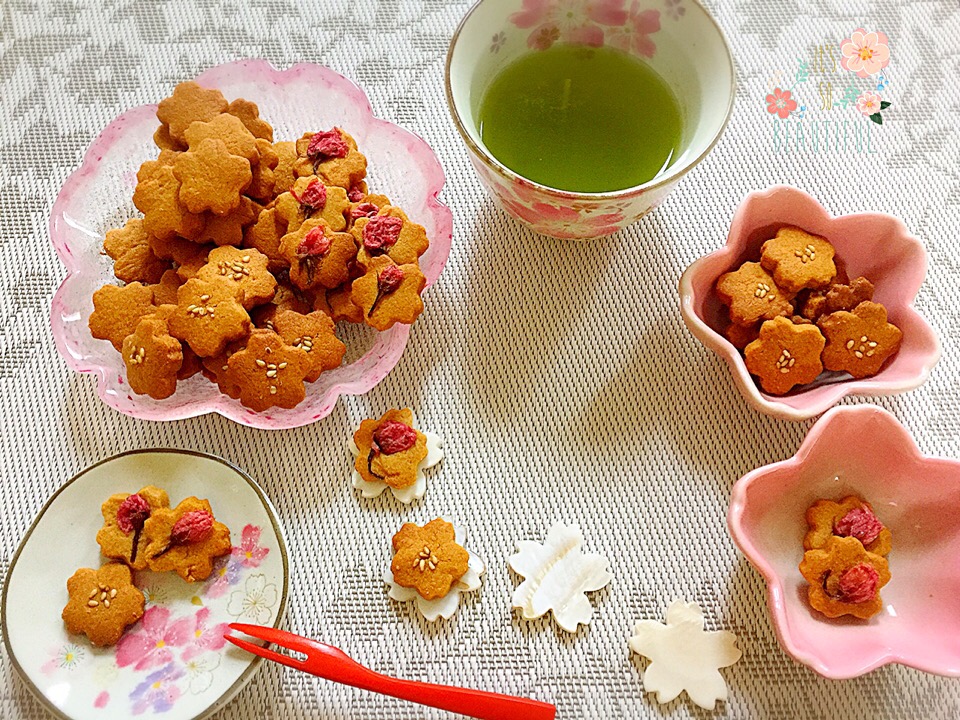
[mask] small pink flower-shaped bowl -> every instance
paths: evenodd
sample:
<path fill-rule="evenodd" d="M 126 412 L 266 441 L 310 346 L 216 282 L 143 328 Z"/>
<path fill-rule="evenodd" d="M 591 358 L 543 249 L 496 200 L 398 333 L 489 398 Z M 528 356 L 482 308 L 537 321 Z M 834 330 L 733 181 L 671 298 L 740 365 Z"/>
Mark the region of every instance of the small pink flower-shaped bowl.
<path fill-rule="evenodd" d="M 680 281 L 681 314 L 690 332 L 727 362 L 744 400 L 761 412 L 787 420 L 805 420 L 820 414 L 848 395 L 883 396 L 909 391 L 921 385 L 941 356 L 941 346 L 934 330 L 912 306 L 926 273 L 927 262 L 924 247 L 897 218 L 881 213 L 862 213 L 833 217 L 809 194 L 793 187 L 779 186 L 749 194 L 735 212 L 725 246 L 688 266 Z M 851 279 L 863 275 L 875 285 L 874 300 L 887 308 L 889 320 L 904 332 L 900 350 L 875 377 L 857 380 L 844 373 L 824 373 L 814 383 L 796 388 L 782 397 L 763 392 L 748 371 L 742 355 L 724 336 L 725 310 L 716 295 L 715 284 L 720 275 L 740 266 L 745 261 L 759 259 L 761 245 L 783 226 L 795 226 L 832 242 Z"/>
<path fill-rule="evenodd" d="M 139 215 L 131 202 L 138 168 L 143 161 L 155 158 L 158 152 L 151 139 L 157 126 L 156 105 L 145 105 L 129 110 L 110 123 L 89 148 L 79 169 L 68 178 L 54 205 L 50 225 L 50 237 L 68 273 L 52 301 L 51 324 L 57 348 L 73 371 L 96 374 L 100 399 L 122 413 L 149 420 L 174 420 L 215 412 L 245 425 L 269 430 L 307 425 L 330 414 L 340 395 L 364 394 L 382 380 L 398 362 L 409 337 L 410 327 L 399 324 L 380 334 L 359 326 L 342 326 L 340 334 L 349 347 L 346 363 L 307 386 L 307 398 L 295 408 L 255 413 L 219 392 L 216 386 L 199 375 L 180 383 L 174 396 L 160 401 L 133 393 L 126 383 L 122 358 L 107 341 L 92 339 L 88 327 L 94 290 L 114 281 L 111 261 L 101 252 L 105 232 Z M 444 184 L 444 172 L 430 147 L 416 135 L 375 117 L 363 91 L 341 75 L 315 64 L 299 64 L 281 72 L 262 60 L 244 60 L 211 68 L 195 79 L 203 86 L 219 88 L 228 100 L 240 97 L 257 102 L 261 115 L 274 126 L 276 140 L 295 140 L 305 132 L 340 126 L 353 136 L 368 160 L 368 182 L 372 192 L 385 194 L 426 229 L 431 245 L 419 261 L 429 287 L 437 280 L 449 256 L 452 233 L 452 212 L 437 199 Z"/>
<path fill-rule="evenodd" d="M 893 662 L 944 676 L 960 676 L 960 461 L 924 457 L 905 428 L 891 414 L 873 405 L 832 409 L 814 425 L 794 457 L 750 472 L 734 485 L 727 521 L 733 540 L 767 582 L 769 607 L 780 644 L 789 655 L 827 678 L 838 679 L 852 678 Z M 869 620 L 828 619 L 808 606 L 807 585 L 798 568 L 804 554 L 805 512 L 818 499 L 836 500 L 855 494 L 870 503 L 880 520 L 892 531 L 893 549 L 888 557 L 892 579 L 881 591 L 885 609 Z"/>

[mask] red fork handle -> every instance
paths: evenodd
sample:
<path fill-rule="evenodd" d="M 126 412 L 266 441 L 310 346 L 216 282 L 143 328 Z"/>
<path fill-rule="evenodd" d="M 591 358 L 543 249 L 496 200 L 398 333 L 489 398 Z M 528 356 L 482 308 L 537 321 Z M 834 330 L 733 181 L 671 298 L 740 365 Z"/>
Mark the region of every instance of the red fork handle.
<path fill-rule="evenodd" d="M 555 720 L 556 706 L 539 701 L 484 691 L 392 678 L 368 670 L 369 676 L 344 678 L 346 684 L 443 710 L 483 720 Z"/>

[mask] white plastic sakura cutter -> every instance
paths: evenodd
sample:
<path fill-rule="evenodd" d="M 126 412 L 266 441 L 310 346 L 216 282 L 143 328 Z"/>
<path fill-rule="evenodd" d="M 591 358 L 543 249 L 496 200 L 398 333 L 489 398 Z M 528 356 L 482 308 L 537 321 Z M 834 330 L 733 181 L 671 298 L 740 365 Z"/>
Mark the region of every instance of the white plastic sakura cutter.
<path fill-rule="evenodd" d="M 415 484 L 402 488 L 395 488 L 382 481 L 369 482 L 365 480 L 354 467 L 352 474 L 352 484 L 353 488 L 360 490 L 363 498 L 376 498 L 389 488 L 395 497 L 404 504 L 409 504 L 424 497 L 427 486 L 426 476 L 424 470 L 436 465 L 444 458 L 443 439 L 438 434 L 427 431 L 420 431 L 426 438 L 427 455 L 417 468 L 417 474 Z M 354 458 L 360 455 L 360 451 L 351 435 L 347 445 Z"/>
<path fill-rule="evenodd" d="M 417 608 L 427 621 L 434 622 L 440 618 L 449 619 L 454 615 L 459 607 L 461 593 L 477 591 L 482 585 L 481 577 L 486 568 L 483 560 L 466 548 L 466 529 L 445 518 L 443 519 L 453 525 L 455 533 L 455 542 L 466 550 L 468 555 L 468 568 L 465 574 L 452 585 L 448 593 L 443 597 L 429 600 L 420 595 L 416 589 L 402 586 L 396 583 L 390 565 L 386 569 L 383 576 L 384 581 L 389 587 L 388 597 L 400 602 L 415 602 Z M 425 562 L 430 561 L 425 557 Z"/>
<path fill-rule="evenodd" d="M 557 624 L 567 632 L 576 632 L 580 624 L 589 624 L 594 610 L 585 594 L 605 587 L 612 579 L 607 558 L 597 554 L 585 554 L 580 550 L 584 539 L 579 528 L 558 523 L 551 527 L 543 544 L 532 541 L 518 541 L 518 552 L 508 559 L 509 567 L 526 579 L 514 592 L 512 602 L 513 608 L 520 608 L 525 619 L 535 619 L 552 610 Z"/>
<path fill-rule="evenodd" d="M 737 637 L 730 631 L 704 631 L 704 615 L 698 604 L 675 599 L 666 611 L 666 625 L 654 620 L 641 620 L 636 626 L 628 644 L 631 650 L 648 658 L 651 662 L 642 676 L 646 692 L 656 692 L 656 699 L 660 704 L 673 701 L 684 689 L 695 704 L 707 710 L 714 710 L 717 700 L 727 700 L 727 687 L 718 669 L 735 664 L 743 655 L 736 645 Z"/>

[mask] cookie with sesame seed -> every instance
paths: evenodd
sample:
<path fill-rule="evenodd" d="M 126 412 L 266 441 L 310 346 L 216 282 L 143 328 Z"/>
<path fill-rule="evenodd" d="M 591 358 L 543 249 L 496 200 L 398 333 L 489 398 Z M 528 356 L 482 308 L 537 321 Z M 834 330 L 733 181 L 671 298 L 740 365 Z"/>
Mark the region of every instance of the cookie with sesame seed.
<path fill-rule="evenodd" d="M 145 394 L 158 400 L 170 397 L 175 392 L 179 373 L 183 364 L 183 355 L 180 341 L 169 334 L 168 323 L 162 317 L 148 316 L 139 322 L 134 333 L 125 338 L 121 352 L 126 368 L 127 381 L 131 389 L 138 394 Z M 175 306 L 166 306 L 173 311 Z"/>
<path fill-rule="evenodd" d="M 68 602 L 62 612 L 62 618 L 69 633 L 86 635 L 95 647 L 107 647 L 116 644 L 129 626 L 137 622 L 144 614 L 145 596 L 133 583 L 131 570 L 123 563 L 109 563 L 97 569 L 80 568 L 67 580 Z"/>
<path fill-rule="evenodd" d="M 93 337 L 98 339 L 109 340 L 118 351 L 122 351 L 124 339 L 134 332 L 141 318 L 155 310 L 153 289 L 138 282 L 134 282 L 122 287 L 111 285 L 103 286 L 92 295 L 94 309 L 88 320 L 88 326 Z"/>
<path fill-rule="evenodd" d="M 749 326 L 761 321 L 785 315 L 793 315 L 794 309 L 791 301 L 794 295 L 780 287 L 773 278 L 758 262 L 745 262 L 737 270 L 725 273 L 716 281 L 716 293 L 721 302 L 728 307 L 731 321 L 740 325 Z"/>
<path fill-rule="evenodd" d="M 825 238 L 814 235 L 794 227 L 785 227 L 778 230 L 775 237 L 764 242 L 761 251 L 761 263 L 764 269 L 771 273 L 777 285 L 785 290 L 794 294 L 805 288 L 822 288 L 828 285 L 837 274 L 837 268 L 834 259 L 835 249 Z"/>
<path fill-rule="evenodd" d="M 231 385 L 239 388 L 241 404 L 255 411 L 264 411 L 272 407 L 293 408 L 305 398 L 304 380 L 309 371 L 307 353 L 303 350 L 286 344 L 277 333 L 264 329 L 252 330 L 245 347 L 232 355 L 227 362 L 228 368 L 225 379 Z"/>
<path fill-rule="evenodd" d="M 336 337 L 333 319 L 323 312 L 315 311 L 308 314 L 302 314 L 289 310 L 278 310 L 272 321 L 274 329 L 283 339 L 285 343 L 293 347 L 302 349 L 306 353 L 308 371 L 305 379 L 309 382 L 315 382 L 323 372 L 340 366 L 347 347 Z"/>
<path fill-rule="evenodd" d="M 898 352 L 902 341 L 903 333 L 897 326 L 889 322 L 886 308 L 878 303 L 867 301 L 859 304 L 851 311 L 838 311 L 821 317 L 818 324 L 826 338 L 826 346 L 823 351 L 823 364 L 828 370 L 849 372 L 855 379 L 877 375 L 887 360 Z"/>
<path fill-rule="evenodd" d="M 238 301 L 248 310 L 271 301 L 277 291 L 277 281 L 268 269 L 269 258 L 255 249 L 242 249 L 228 246 L 218 248 L 209 254 L 206 265 L 198 273 L 198 279 L 211 283 L 223 283 L 233 288 Z"/>
<path fill-rule="evenodd" d="M 223 282 L 209 282 L 198 279 L 191 279 L 178 289 L 178 303 L 168 322 L 171 335 L 187 344 L 201 358 L 217 355 L 223 352 L 227 344 L 245 337 L 250 331 L 250 319 L 247 312 L 236 298 L 236 289 Z"/>
<path fill-rule="evenodd" d="M 788 317 L 779 317 L 767 321 L 761 326 L 758 339 L 747 345 L 744 352 L 747 369 L 758 378 L 764 391 L 776 395 L 783 395 L 790 391 L 794 386 L 813 382 L 824 369 L 820 358 L 826 341 L 817 326 L 812 324 L 796 324 Z"/>

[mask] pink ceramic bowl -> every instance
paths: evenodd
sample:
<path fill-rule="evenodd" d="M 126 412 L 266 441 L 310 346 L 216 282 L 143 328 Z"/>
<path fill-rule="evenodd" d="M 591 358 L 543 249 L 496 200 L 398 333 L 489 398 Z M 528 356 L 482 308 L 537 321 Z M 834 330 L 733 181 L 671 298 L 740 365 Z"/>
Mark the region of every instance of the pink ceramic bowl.
<path fill-rule="evenodd" d="M 199 375 L 180 383 L 174 397 L 159 401 L 132 393 L 126 383 L 122 359 L 108 342 L 91 338 L 87 324 L 92 309 L 92 293 L 102 285 L 113 282 L 112 262 L 101 253 L 104 233 L 138 214 L 131 201 L 140 163 L 157 155 L 151 137 L 156 128 L 155 105 L 145 105 L 123 113 L 102 132 L 85 154 L 81 167 L 69 177 L 53 206 L 49 236 L 68 272 L 52 302 L 51 323 L 57 347 L 71 369 L 97 376 L 99 396 L 110 406 L 130 416 L 152 420 L 172 420 L 216 412 L 242 424 L 271 430 L 305 425 L 329 415 L 340 395 L 364 394 L 384 378 L 397 363 L 407 343 L 411 327 L 400 324 L 381 334 L 358 326 L 342 326 L 340 334 L 349 347 L 345 364 L 308 385 L 306 400 L 293 409 L 256 413 L 218 392 L 217 387 Z M 442 168 L 428 145 L 414 134 L 374 117 L 365 93 L 350 81 L 327 68 L 303 63 L 280 72 L 263 60 L 247 60 L 214 67 L 197 77 L 199 84 L 220 89 L 228 99 L 242 97 L 258 103 L 262 116 L 274 125 L 276 139 L 296 139 L 306 131 L 341 126 L 353 135 L 368 159 L 368 179 L 372 191 L 385 194 L 426 229 L 431 245 L 420 261 L 429 286 L 439 278 L 451 248 L 452 214 L 437 198 L 445 181 Z"/>
<path fill-rule="evenodd" d="M 727 362 L 742 396 L 757 410 L 787 420 L 804 420 L 820 414 L 848 395 L 883 396 L 912 390 L 924 382 L 941 355 L 941 346 L 934 331 L 912 306 L 927 271 L 926 253 L 920 241 L 911 234 L 899 219 L 880 213 L 862 213 L 833 217 L 813 198 L 797 188 L 779 186 L 749 194 L 735 213 L 725 246 L 691 264 L 680 280 L 681 315 L 690 331 L 704 344 Z M 903 331 L 903 346 L 875 377 L 856 380 L 844 373 L 824 373 L 815 383 L 795 389 L 783 397 L 764 393 L 747 370 L 742 354 L 724 337 L 725 314 L 713 288 L 719 276 L 748 260 L 759 258 L 761 245 L 781 227 L 793 225 L 831 241 L 851 278 L 863 275 L 875 284 L 875 300 L 887 307 L 889 319 Z"/>
<path fill-rule="evenodd" d="M 891 662 L 942 675 L 960 677 L 960 461 L 923 457 L 906 429 L 892 415 L 874 405 L 834 408 L 813 426 L 794 458 L 753 470 L 734 485 L 727 521 L 734 541 L 767 582 L 769 607 L 780 643 L 788 654 L 827 678 L 842 679 L 858 676 Z M 852 493 L 871 503 L 879 518 L 891 529 L 894 547 L 888 558 L 893 579 L 881 590 L 885 610 L 868 621 L 827 618 L 808 607 L 806 583 L 797 568 L 804 554 L 805 512 L 817 499 L 839 499 Z"/>

